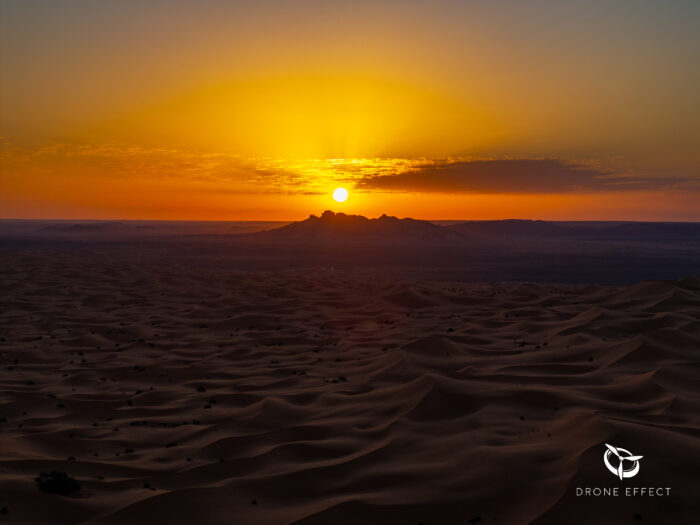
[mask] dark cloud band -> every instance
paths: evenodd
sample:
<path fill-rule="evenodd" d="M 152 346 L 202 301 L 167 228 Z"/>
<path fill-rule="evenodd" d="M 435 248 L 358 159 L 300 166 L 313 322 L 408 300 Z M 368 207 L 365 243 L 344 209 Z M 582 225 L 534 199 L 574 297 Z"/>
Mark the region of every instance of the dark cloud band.
<path fill-rule="evenodd" d="M 506 160 L 445 161 L 425 164 L 410 171 L 394 175 L 366 176 L 355 185 L 360 189 L 410 192 L 465 193 L 562 193 L 579 191 L 650 190 L 668 187 L 684 182 L 678 179 L 646 178 L 620 175 L 593 167 L 565 162 L 558 159 L 518 159 Z"/>

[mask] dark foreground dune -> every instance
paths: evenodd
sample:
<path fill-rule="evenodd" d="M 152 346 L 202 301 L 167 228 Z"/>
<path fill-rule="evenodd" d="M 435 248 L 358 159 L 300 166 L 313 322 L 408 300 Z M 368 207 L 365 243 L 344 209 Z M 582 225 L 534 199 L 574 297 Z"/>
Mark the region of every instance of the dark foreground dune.
<path fill-rule="evenodd" d="M 440 283 L 397 280 L 370 271 L 306 270 L 263 272 L 177 266 L 169 260 L 123 261 L 63 252 L 48 255 L 29 251 L 0 254 L 0 523 L 419 524 L 699 523 L 700 489 L 697 479 L 700 450 L 700 280 L 645 281 L 629 287 Z M 606 442 L 644 456 L 638 476 L 621 481 L 603 467 Z M 668 496 L 577 497 L 575 487 L 671 487 Z M 66 496 L 41 490 L 36 478 L 54 471 L 65 473 L 80 486 L 64 485 Z"/>

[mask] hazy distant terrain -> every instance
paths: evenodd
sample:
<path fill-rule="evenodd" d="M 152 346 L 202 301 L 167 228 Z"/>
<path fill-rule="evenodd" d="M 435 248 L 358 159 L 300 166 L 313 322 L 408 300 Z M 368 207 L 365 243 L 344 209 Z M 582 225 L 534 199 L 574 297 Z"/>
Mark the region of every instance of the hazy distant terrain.
<path fill-rule="evenodd" d="M 628 284 L 651 278 L 676 279 L 698 274 L 700 269 L 700 223 L 558 222 L 530 221 L 441 221 L 436 223 L 383 216 L 375 219 L 337 214 L 328 214 L 293 223 L 269 222 L 71 221 L 0 221 L 0 247 L 4 250 L 28 250 L 101 253 L 123 260 L 169 256 L 171 261 L 201 266 L 247 269 L 270 269 L 305 268 L 374 269 L 397 275 L 427 279 L 477 281 L 526 281 L 574 283 Z"/>
<path fill-rule="evenodd" d="M 0 237 L 57 238 L 78 238 L 79 236 L 105 238 L 105 236 L 144 237 L 155 237 L 179 235 L 230 235 L 250 233 L 267 229 L 279 228 L 290 222 L 268 221 L 149 221 L 145 220 L 121 221 L 89 220 L 34 220 L 6 219 L 0 221 Z"/>

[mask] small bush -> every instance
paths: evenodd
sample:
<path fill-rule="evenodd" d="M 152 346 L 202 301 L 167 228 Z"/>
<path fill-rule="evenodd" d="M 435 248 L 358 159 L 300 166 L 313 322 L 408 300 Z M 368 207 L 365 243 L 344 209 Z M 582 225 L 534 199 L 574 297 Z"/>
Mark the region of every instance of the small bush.
<path fill-rule="evenodd" d="M 79 492 L 81 487 L 77 481 L 64 472 L 54 471 L 49 473 L 43 472 L 36 479 L 36 481 L 43 492 L 57 494 L 64 496 L 69 496 Z"/>

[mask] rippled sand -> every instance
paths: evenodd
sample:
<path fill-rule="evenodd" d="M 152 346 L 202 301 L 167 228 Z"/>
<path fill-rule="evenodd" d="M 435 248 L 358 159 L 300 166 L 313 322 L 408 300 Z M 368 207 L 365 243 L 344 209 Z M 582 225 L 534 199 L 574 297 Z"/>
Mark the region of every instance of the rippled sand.
<path fill-rule="evenodd" d="M 524 284 L 470 284 L 397 281 L 371 272 L 299 271 L 264 273 L 178 267 L 166 261 L 140 264 L 58 255 L 48 257 L 15 254 L 1 257 L 0 370 L 0 507 L 7 507 L 0 523 L 404 524 L 531 523 L 697 523 L 699 514 L 700 401 L 698 383 L 700 352 L 700 281 L 692 278 L 674 282 L 648 281 L 626 288 Z M 638 477 L 620 482 L 603 467 L 604 442 L 644 455 Z M 576 498 L 575 486 L 672 486 L 669 497 Z M 40 492 L 35 479 L 40 472 L 65 471 L 80 483 L 80 492 L 70 497 Z"/>

